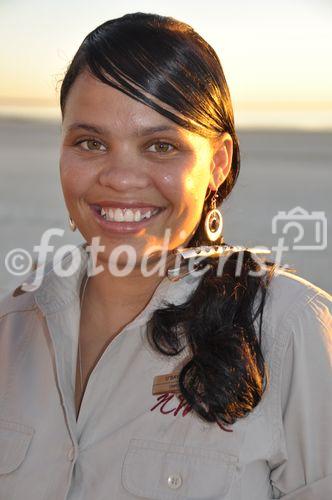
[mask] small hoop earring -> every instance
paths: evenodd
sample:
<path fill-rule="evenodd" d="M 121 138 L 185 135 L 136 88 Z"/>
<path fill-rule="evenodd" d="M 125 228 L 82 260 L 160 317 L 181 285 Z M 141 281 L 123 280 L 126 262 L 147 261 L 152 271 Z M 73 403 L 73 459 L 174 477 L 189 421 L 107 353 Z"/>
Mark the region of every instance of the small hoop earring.
<path fill-rule="evenodd" d="M 211 207 L 206 216 L 204 224 L 205 233 L 210 241 L 215 241 L 221 236 L 223 227 L 223 218 L 221 212 L 217 209 L 216 204 L 216 199 L 219 197 L 216 191 L 211 201 Z"/>
<path fill-rule="evenodd" d="M 77 227 L 74 221 L 69 214 L 69 226 L 71 230 L 71 231 L 75 231 L 77 228 Z"/>

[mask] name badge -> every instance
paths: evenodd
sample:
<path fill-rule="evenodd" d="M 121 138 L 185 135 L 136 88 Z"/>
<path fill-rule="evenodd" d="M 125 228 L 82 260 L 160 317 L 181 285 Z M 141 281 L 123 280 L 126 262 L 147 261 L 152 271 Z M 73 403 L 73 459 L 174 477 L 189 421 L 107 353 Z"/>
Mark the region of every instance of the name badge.
<path fill-rule="evenodd" d="M 173 373 L 155 376 L 153 380 L 152 395 L 156 395 L 166 393 L 181 393 L 178 384 L 179 372 L 175 372 Z"/>

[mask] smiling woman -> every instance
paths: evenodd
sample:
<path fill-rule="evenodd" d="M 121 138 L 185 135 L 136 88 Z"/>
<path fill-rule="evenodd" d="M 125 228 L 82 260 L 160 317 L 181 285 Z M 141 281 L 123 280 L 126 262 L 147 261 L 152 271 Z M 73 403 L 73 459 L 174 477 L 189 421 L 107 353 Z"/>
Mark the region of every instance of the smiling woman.
<path fill-rule="evenodd" d="M 175 248 L 189 240 L 194 231 L 201 214 L 207 187 L 215 189 L 216 184 L 227 177 L 231 164 L 232 142 L 230 135 L 226 133 L 219 138 L 218 149 L 214 152 L 209 139 L 174 124 L 151 108 L 107 84 L 101 82 L 84 69 L 77 77 L 67 98 L 63 121 L 63 137 L 60 163 L 62 185 L 68 210 L 79 229 L 89 241 L 103 229 L 101 239 L 108 256 L 113 246 L 119 244 L 114 234 L 126 233 L 127 243 L 131 243 L 140 256 L 150 247 L 152 236 L 156 244 L 161 243 L 167 226 L 171 229 L 171 248 Z M 133 209 L 144 208 L 149 215 L 142 220 L 142 213 L 134 220 Z M 99 205 L 98 217 L 93 222 L 90 209 L 91 205 Z M 187 233 L 187 238 L 179 237 L 178 226 Z M 108 200 L 106 205 L 101 204 L 100 197 Z M 102 221 L 104 215 L 112 221 Z M 111 207 L 115 210 L 104 210 Z M 90 136 L 85 135 L 89 130 Z"/>
<path fill-rule="evenodd" d="M 265 500 L 275 498 L 302 500 L 331 498 L 332 492 L 332 441 L 331 296 L 315 285 L 255 255 L 260 250 L 227 245 L 222 235 L 223 221 L 220 206 L 233 189 L 239 173 L 240 155 L 230 96 L 220 61 L 212 47 L 188 25 L 172 18 L 136 12 L 103 23 L 86 36 L 66 71 L 61 88 L 62 133 L 60 157 L 60 176 L 71 229 L 78 229 L 86 241 L 64 256 L 60 264 L 76 263 L 75 272 L 59 275 L 54 264 L 38 289 L 30 293 L 16 292 L 0 304 L 0 498 L 20 500 L 163 499 Z"/>

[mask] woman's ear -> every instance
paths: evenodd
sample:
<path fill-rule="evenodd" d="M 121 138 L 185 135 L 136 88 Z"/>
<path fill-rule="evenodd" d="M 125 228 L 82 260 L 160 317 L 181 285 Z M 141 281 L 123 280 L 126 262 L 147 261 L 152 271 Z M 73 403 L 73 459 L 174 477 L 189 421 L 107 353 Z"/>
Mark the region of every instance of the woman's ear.
<path fill-rule="evenodd" d="M 228 132 L 224 132 L 222 135 L 217 138 L 212 140 L 212 144 L 213 152 L 211 162 L 210 175 L 210 179 L 209 186 L 212 191 L 216 191 L 225 180 L 227 177 L 230 171 L 232 163 L 233 149 L 233 141 L 231 136 Z"/>

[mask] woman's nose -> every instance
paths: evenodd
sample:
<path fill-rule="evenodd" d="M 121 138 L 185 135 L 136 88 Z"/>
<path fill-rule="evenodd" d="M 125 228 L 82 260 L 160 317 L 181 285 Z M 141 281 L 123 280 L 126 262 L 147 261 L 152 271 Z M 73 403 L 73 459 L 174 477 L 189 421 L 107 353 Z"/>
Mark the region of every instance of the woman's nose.
<path fill-rule="evenodd" d="M 116 190 L 122 190 L 126 191 L 137 187 L 138 189 L 148 187 L 151 182 L 147 173 L 132 162 L 128 162 L 125 164 L 117 162 L 111 162 L 106 166 L 105 166 L 99 174 L 99 181 L 102 186 L 110 187 Z"/>

